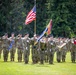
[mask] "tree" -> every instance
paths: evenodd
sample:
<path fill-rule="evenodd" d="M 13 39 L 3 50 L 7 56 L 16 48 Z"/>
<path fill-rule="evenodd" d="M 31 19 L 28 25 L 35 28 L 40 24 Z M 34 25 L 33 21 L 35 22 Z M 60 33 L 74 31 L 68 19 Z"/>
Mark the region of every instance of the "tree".
<path fill-rule="evenodd" d="M 75 10 L 76 6 L 76 1 L 74 0 L 36 0 L 36 8 L 37 10 L 36 11 L 37 13 L 36 18 L 37 16 L 36 23 L 37 28 L 36 26 L 37 34 L 39 34 L 40 35 L 43 31 L 48 23 L 49 23 L 50 19 L 54 20 L 53 21 L 52 34 L 55 36 L 70 37 L 76 36 L 76 8 Z M 15 32 L 16 34 L 20 33 L 25 34 L 27 32 L 31 35 L 29 36 L 33 36 L 34 34 L 34 21 L 28 25 L 23 24 L 25 23 L 25 21 L 26 17 L 29 11 L 33 8 L 34 4 L 34 0 L 1 0 L 0 3 L 0 35 L 3 35 L 3 33 L 8 32 L 10 34 L 11 32 Z"/>
<path fill-rule="evenodd" d="M 72 37 L 71 34 L 75 34 L 73 31 L 74 30 L 76 29 L 74 29 L 76 20 L 75 21 L 76 16 L 75 15 L 74 17 L 75 13 L 72 13 L 74 12 L 75 12 L 76 12 L 76 10 L 75 10 L 73 10 L 75 7 L 76 7 L 76 3 L 75 0 L 69 0 L 71 1 L 67 0 L 52 0 L 51 7 L 51 11 L 50 9 L 51 13 L 50 11 L 51 15 L 51 16 L 53 20 L 53 31 L 52 31 L 55 36 L 59 36 L 68 37 Z M 73 11 L 72 10 L 74 11 L 72 12 L 69 12 L 71 11 L 69 10 Z M 72 4 L 71 5 L 71 3 L 72 3 Z M 74 6 L 74 7 L 73 8 L 73 6 Z M 74 27 L 73 28 L 73 26 L 74 26 Z M 73 35 L 73 36 L 74 36 L 75 35 Z"/>
<path fill-rule="evenodd" d="M 10 9 L 11 9 L 10 4 L 10 0 L 1 0 L 0 3 L 0 35 L 3 35 L 3 33 L 7 32 L 9 26 L 7 26 L 8 17 Z"/>

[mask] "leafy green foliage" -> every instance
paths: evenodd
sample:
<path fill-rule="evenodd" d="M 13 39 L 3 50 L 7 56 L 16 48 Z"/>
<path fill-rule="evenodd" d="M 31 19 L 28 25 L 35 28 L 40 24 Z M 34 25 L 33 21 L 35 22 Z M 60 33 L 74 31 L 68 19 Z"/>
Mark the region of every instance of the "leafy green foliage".
<path fill-rule="evenodd" d="M 36 1 L 37 14 L 36 25 L 37 34 L 41 34 L 42 32 L 45 28 L 48 23 L 49 23 L 50 19 L 54 20 L 53 21 L 52 34 L 55 36 L 70 37 L 76 36 L 76 1 L 74 0 L 37 0 Z M 35 25 L 34 21 L 28 25 L 27 26 L 24 24 L 26 17 L 28 13 L 33 7 L 35 3 L 34 1 L 36 0 L 34 0 L 1 0 L 0 3 L 0 35 L 3 35 L 3 33 L 8 32 L 10 34 L 11 32 L 15 32 L 16 34 L 21 33 L 26 34 L 24 33 L 29 32 L 31 37 L 32 36 L 34 35 L 34 23 Z"/>

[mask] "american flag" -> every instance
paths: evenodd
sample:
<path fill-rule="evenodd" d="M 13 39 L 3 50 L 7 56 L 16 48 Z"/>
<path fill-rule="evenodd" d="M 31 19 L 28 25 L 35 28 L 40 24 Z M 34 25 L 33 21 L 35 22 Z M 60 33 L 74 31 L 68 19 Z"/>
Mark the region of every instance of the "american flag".
<path fill-rule="evenodd" d="M 36 4 L 33 8 L 28 14 L 25 21 L 25 25 L 29 24 L 30 23 L 34 20 L 36 20 Z"/>

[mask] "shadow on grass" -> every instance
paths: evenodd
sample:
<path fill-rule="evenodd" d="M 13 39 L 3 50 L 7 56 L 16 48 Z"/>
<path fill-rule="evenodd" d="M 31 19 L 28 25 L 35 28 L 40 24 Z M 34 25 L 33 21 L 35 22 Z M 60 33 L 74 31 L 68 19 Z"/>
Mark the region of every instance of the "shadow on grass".
<path fill-rule="evenodd" d="M 10 61 L 4 62 L 6 61 L 0 61 L 0 63 L 15 63 Z"/>
<path fill-rule="evenodd" d="M 54 65 L 55 64 L 44 63 L 45 64 L 39 64 L 35 66 L 37 67 L 49 67 Z"/>

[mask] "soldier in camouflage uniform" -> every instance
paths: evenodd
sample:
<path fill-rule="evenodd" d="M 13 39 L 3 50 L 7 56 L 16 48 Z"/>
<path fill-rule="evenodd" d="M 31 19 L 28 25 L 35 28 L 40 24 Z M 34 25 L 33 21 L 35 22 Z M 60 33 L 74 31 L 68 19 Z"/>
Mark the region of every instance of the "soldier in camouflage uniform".
<path fill-rule="evenodd" d="M 18 35 L 17 48 L 18 60 L 18 62 L 21 62 L 22 60 L 23 49 L 23 45 L 22 34 L 20 34 Z"/>
<path fill-rule="evenodd" d="M 62 39 L 62 37 L 59 41 L 59 46 L 62 46 L 59 48 L 57 48 L 57 62 L 61 62 L 62 59 L 62 62 L 65 62 L 66 56 L 66 54 L 68 50 L 67 46 L 68 44 L 65 39 Z"/>
<path fill-rule="evenodd" d="M 62 56 L 62 62 L 65 62 L 66 56 L 67 53 L 70 47 L 69 46 L 69 40 L 68 40 L 64 38 L 63 41 L 63 42 L 65 45 L 61 48 Z"/>
<path fill-rule="evenodd" d="M 54 41 L 53 42 L 53 38 L 50 37 L 50 39 L 48 43 L 48 50 L 49 60 L 49 64 L 53 64 L 53 62 L 55 50 L 56 45 Z"/>
<path fill-rule="evenodd" d="M 58 48 L 56 53 L 57 57 L 57 62 L 61 62 L 61 52 L 59 48 Z"/>
<path fill-rule="evenodd" d="M 65 62 L 66 57 L 66 53 L 67 53 L 65 48 L 64 50 L 64 46 L 62 52 L 61 50 L 62 54 L 62 62 Z"/>
<path fill-rule="evenodd" d="M 37 44 L 37 62 L 40 62 L 40 40 Z"/>
<path fill-rule="evenodd" d="M 56 52 L 57 62 L 61 62 L 62 55 L 61 48 L 57 47 L 56 48 Z M 57 46 L 61 44 L 60 42 L 61 42 L 60 38 L 59 37 L 57 44 L 56 42 Z"/>
<path fill-rule="evenodd" d="M 1 59 L 2 47 L 2 38 L 0 38 L 0 57 Z"/>
<path fill-rule="evenodd" d="M 46 47 L 45 45 L 46 45 L 44 38 L 45 40 L 44 36 L 40 41 L 40 64 L 44 64 L 44 58 L 45 56 L 44 55 Z"/>
<path fill-rule="evenodd" d="M 8 34 L 5 34 L 3 38 L 2 37 L 3 41 L 3 52 L 4 62 L 7 62 L 8 58 L 9 49 L 8 51 L 9 45 Z"/>
<path fill-rule="evenodd" d="M 33 64 L 39 63 L 38 62 L 38 55 L 37 57 L 38 53 L 38 49 L 37 51 L 38 47 L 38 44 L 35 44 L 36 40 L 37 37 L 35 36 L 31 39 L 32 51 L 31 49 L 32 53 L 32 60 Z"/>
<path fill-rule="evenodd" d="M 47 64 L 48 60 L 48 38 L 47 36 L 45 40 L 46 42 L 45 49 L 45 53 L 44 57 L 46 57 L 44 59 Z"/>
<path fill-rule="evenodd" d="M 76 44 L 74 43 L 74 39 L 72 43 L 71 54 L 71 59 L 72 63 L 75 63 L 76 57 L 75 59 L 76 55 Z"/>
<path fill-rule="evenodd" d="M 10 49 L 10 61 L 14 61 L 15 52 L 16 52 L 16 42 L 15 41 L 14 33 L 11 34 L 11 37 L 9 38 L 10 39 L 10 45 L 12 44 L 12 48 Z M 12 43 L 13 43 L 13 44 Z"/>
<path fill-rule="evenodd" d="M 23 47 L 24 51 L 23 49 L 24 53 L 24 60 L 25 64 L 28 64 L 29 60 L 30 50 L 30 43 L 29 34 L 26 34 L 23 39 Z"/>
<path fill-rule="evenodd" d="M 62 58 L 62 62 L 65 62 L 66 57 L 67 49 L 66 45 L 62 47 L 61 50 Z"/>

